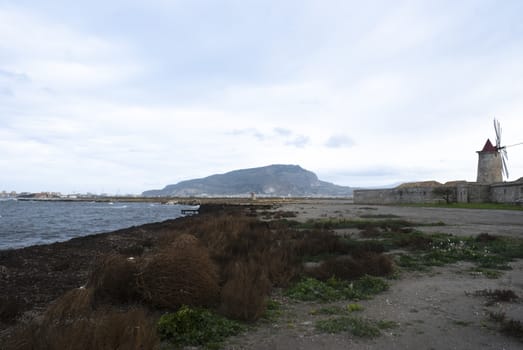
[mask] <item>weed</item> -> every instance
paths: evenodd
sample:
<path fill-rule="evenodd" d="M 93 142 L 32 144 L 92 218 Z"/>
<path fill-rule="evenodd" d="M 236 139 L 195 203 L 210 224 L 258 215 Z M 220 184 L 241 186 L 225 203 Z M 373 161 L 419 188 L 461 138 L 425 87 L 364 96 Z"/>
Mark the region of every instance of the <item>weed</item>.
<path fill-rule="evenodd" d="M 503 270 L 510 269 L 508 263 L 517 258 L 523 258 L 523 240 L 518 238 L 502 237 L 488 235 L 481 238 L 460 238 L 448 235 L 431 235 L 426 237 L 430 243 L 427 248 L 420 250 L 409 256 L 404 255 L 400 255 L 398 261 L 398 265 L 411 269 L 424 269 L 430 266 L 440 266 L 461 261 L 469 261 L 475 263 L 479 269 L 484 271 L 493 270 Z"/>
<path fill-rule="evenodd" d="M 286 295 L 294 299 L 304 301 L 321 301 L 325 302 L 349 299 L 367 299 L 376 294 L 388 289 L 388 283 L 379 278 L 370 276 L 365 276 L 352 282 L 331 278 L 324 282 L 311 278 L 304 278 L 286 291 Z"/>
<path fill-rule="evenodd" d="M 352 313 L 352 312 L 356 312 L 363 311 L 364 307 L 359 304 L 355 303 L 352 303 L 347 305 L 347 310 Z"/>
<path fill-rule="evenodd" d="M 308 314 L 315 315 L 337 315 L 346 313 L 346 310 L 338 306 L 327 306 L 312 310 Z"/>
<path fill-rule="evenodd" d="M 523 324 L 521 321 L 507 318 L 505 313 L 501 312 L 491 312 L 489 315 L 490 320 L 494 322 L 499 324 L 501 332 L 505 334 L 516 338 L 523 341 Z"/>
<path fill-rule="evenodd" d="M 350 317 L 347 316 L 324 320 L 321 320 L 316 323 L 316 329 L 321 332 L 332 333 L 338 333 L 348 331 L 354 335 L 360 337 L 374 338 L 380 335 L 382 329 L 389 329 L 397 326 L 395 322 L 387 321 L 375 321 L 357 317 Z"/>
<path fill-rule="evenodd" d="M 205 309 L 193 308 L 182 306 L 177 312 L 163 315 L 158 322 L 158 329 L 161 339 L 178 346 L 200 346 L 213 347 L 222 342 L 228 337 L 239 333 L 245 329 L 243 325 L 235 321 L 230 320 Z"/>
<path fill-rule="evenodd" d="M 497 270 L 484 268 L 478 267 L 476 267 L 469 270 L 471 274 L 476 275 L 478 274 L 490 279 L 495 279 L 499 278 L 502 274 L 502 272 Z"/>
<path fill-rule="evenodd" d="M 473 293 L 474 296 L 478 296 L 487 297 L 488 300 L 487 305 L 491 305 L 497 302 L 510 302 L 514 301 L 518 299 L 518 297 L 513 290 L 503 290 L 495 289 L 497 290 L 483 289 L 485 290 L 480 290 Z"/>
<path fill-rule="evenodd" d="M 275 300 L 271 299 L 267 301 L 265 313 L 263 314 L 262 319 L 266 321 L 274 321 L 283 315 L 282 304 Z"/>

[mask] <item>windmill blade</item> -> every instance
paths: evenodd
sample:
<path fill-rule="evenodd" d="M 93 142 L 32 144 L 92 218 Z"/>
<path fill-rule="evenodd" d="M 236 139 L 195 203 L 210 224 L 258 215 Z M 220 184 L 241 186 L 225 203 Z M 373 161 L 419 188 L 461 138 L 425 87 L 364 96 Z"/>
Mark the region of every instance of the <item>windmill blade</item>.
<path fill-rule="evenodd" d="M 496 147 L 499 148 L 500 148 L 501 140 L 501 128 L 500 124 L 498 120 L 494 118 L 494 127 L 496 135 Z"/>
<path fill-rule="evenodd" d="M 502 147 L 501 149 L 502 157 L 506 160 L 508 160 L 508 155 L 506 149 L 506 147 Z"/>
<path fill-rule="evenodd" d="M 505 148 L 510 147 L 516 146 L 519 145 L 523 145 L 523 142 L 521 142 L 519 143 L 513 144 L 505 146 Z"/>
<path fill-rule="evenodd" d="M 509 178 L 509 174 L 508 169 L 505 158 L 503 156 L 502 159 L 502 168 L 504 175 L 505 173 L 505 178 L 507 179 Z"/>

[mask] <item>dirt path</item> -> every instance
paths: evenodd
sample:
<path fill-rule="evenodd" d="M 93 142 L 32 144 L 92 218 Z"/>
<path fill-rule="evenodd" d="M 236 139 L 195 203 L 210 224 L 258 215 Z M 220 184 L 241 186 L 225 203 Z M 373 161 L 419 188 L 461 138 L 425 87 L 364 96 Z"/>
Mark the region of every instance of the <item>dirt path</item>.
<path fill-rule="evenodd" d="M 315 313 L 319 308 L 336 306 L 340 309 L 346 308 L 349 301 L 325 304 L 306 302 L 292 302 L 277 293 L 272 297 L 282 303 L 281 315 L 273 321 L 265 323 L 253 330 L 230 340 L 226 349 L 254 349 L 258 350 L 297 349 L 493 349 L 523 349 L 522 341 L 500 333 L 497 325 L 489 319 L 489 313 L 503 312 L 508 317 L 523 322 L 523 259 L 510 264 L 513 269 L 505 272 L 498 279 L 490 279 L 480 274 L 475 275 L 470 272 L 471 264 L 462 262 L 432 269 L 428 272 L 402 272 L 398 279 L 390 281 L 390 289 L 368 300 L 358 302 L 364 309 L 357 316 L 374 320 L 393 321 L 397 324 L 395 328 L 383 331 L 381 336 L 371 339 L 356 337 L 347 332 L 328 334 L 318 332 L 315 328 L 317 320 L 334 317 Z M 298 221 L 324 217 L 356 218 L 366 214 L 379 215 L 391 214 L 406 220 L 423 223 L 444 222 L 446 226 L 422 227 L 424 232 L 442 232 L 457 235 L 476 235 L 480 233 L 523 237 L 523 212 L 513 211 L 397 207 L 385 206 L 363 206 L 333 201 L 335 202 L 285 204 L 277 210 L 296 212 Z M 479 290 L 513 290 L 521 298 L 517 301 L 487 305 L 487 298 L 472 295 Z"/>

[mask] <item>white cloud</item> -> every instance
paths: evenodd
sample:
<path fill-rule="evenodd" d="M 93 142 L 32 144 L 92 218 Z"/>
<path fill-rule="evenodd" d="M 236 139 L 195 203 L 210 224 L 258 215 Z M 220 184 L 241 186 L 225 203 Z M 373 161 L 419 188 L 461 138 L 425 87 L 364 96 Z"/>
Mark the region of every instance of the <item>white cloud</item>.
<path fill-rule="evenodd" d="M 18 190 L 56 189 L 60 190 L 137 192 L 183 180 L 241 168 L 278 163 L 298 164 L 317 173 L 323 179 L 346 185 L 375 185 L 414 180 L 475 180 L 476 154 L 488 136 L 493 138 L 492 117 L 497 116 L 503 126 L 505 143 L 521 142 L 523 107 L 523 52 L 521 23 L 508 15 L 511 5 L 489 8 L 490 14 L 472 15 L 487 5 L 468 3 L 453 4 L 424 2 L 322 3 L 313 2 L 259 3 L 255 7 L 230 2 L 226 10 L 217 6 L 193 19 L 205 3 L 173 4 L 159 1 L 152 6 L 123 4 L 97 7 L 84 3 L 86 15 L 77 26 L 73 17 L 57 21 L 71 10 L 63 7 L 59 16 L 46 11 L 43 6 L 0 7 L 0 164 L 13 170 L 0 176 L 0 183 Z M 514 177 L 523 175 L 523 145 L 509 149 L 509 168 Z M 233 17 L 246 18 L 254 22 L 234 22 Z M 111 17 L 110 11 L 118 10 L 120 15 Z"/>

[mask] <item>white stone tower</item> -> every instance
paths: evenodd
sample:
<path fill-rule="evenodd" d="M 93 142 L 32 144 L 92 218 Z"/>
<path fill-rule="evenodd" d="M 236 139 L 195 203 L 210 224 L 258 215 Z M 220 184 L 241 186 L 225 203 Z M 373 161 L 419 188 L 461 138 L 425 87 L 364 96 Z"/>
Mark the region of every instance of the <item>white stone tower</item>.
<path fill-rule="evenodd" d="M 503 181 L 502 172 L 502 157 L 497 148 L 493 146 L 490 140 L 488 139 L 485 144 L 482 150 L 477 152 L 479 157 L 478 161 L 477 182 L 484 184 L 490 184 Z"/>

